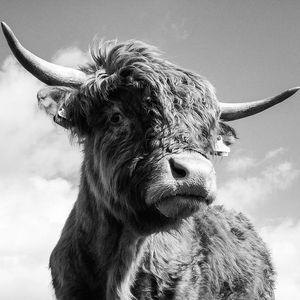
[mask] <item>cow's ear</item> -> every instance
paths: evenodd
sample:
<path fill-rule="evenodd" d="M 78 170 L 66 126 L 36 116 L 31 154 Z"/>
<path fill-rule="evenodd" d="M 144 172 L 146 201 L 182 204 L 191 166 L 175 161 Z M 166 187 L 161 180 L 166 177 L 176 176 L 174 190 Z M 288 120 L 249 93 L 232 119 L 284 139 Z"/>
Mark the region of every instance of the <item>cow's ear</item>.
<path fill-rule="evenodd" d="M 71 114 L 69 110 L 70 105 L 74 100 L 77 96 L 77 90 L 72 88 L 64 87 L 57 87 L 47 87 L 40 90 L 37 95 L 39 106 L 41 108 L 58 124 L 63 127 L 68 129 L 72 127 L 72 121 Z"/>
<path fill-rule="evenodd" d="M 237 136 L 236 132 L 232 127 L 227 124 L 223 122 L 219 122 L 219 130 L 215 145 L 214 152 L 215 155 L 222 156 L 228 156 L 229 152 L 230 152 L 230 148 L 229 146 L 233 144 L 238 137 Z"/>
<path fill-rule="evenodd" d="M 74 133 L 78 135 L 84 134 L 84 130 L 87 126 L 85 111 L 80 111 L 84 109 L 81 105 L 77 105 L 79 98 L 77 89 L 65 87 L 59 87 L 55 86 L 53 87 L 47 87 L 40 90 L 37 95 L 39 105 L 54 121 L 54 122 L 63 127 L 70 130 Z"/>

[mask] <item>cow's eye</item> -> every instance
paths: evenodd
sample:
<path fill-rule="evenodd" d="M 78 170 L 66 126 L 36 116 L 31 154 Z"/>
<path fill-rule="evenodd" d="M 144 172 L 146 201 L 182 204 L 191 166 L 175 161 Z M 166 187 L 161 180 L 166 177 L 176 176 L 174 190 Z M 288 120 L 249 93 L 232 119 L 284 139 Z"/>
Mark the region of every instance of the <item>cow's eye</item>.
<path fill-rule="evenodd" d="M 112 114 L 110 118 L 110 122 L 115 125 L 119 125 L 122 121 L 123 120 L 123 116 L 119 113 L 116 113 Z"/>

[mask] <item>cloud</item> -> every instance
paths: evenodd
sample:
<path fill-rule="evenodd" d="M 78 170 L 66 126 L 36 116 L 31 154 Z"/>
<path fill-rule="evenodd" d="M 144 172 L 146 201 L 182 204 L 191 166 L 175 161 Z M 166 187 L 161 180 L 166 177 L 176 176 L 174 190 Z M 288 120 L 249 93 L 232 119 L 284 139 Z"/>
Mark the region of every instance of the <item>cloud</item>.
<path fill-rule="evenodd" d="M 231 172 L 242 172 L 252 167 L 256 166 L 257 162 L 256 161 L 253 157 L 248 156 L 244 157 L 238 157 L 232 160 L 230 160 L 230 162 L 227 166 L 228 171 Z"/>
<path fill-rule="evenodd" d="M 282 155 L 288 151 L 283 147 L 270 151 L 261 159 L 250 156 L 243 152 L 237 154 L 235 158 L 229 160 L 226 165 L 226 169 L 230 175 L 226 179 L 220 186 L 218 192 L 218 202 L 225 205 L 227 207 L 236 209 L 238 211 L 242 211 L 250 215 L 255 214 L 255 209 L 261 206 L 261 204 L 271 200 L 270 196 L 279 191 L 285 190 L 293 184 L 300 174 L 300 169 L 289 161 L 284 161 Z"/>
<path fill-rule="evenodd" d="M 276 296 L 276 300 L 296 299 L 298 294 L 300 296 L 300 275 L 299 271 L 300 259 L 299 252 L 300 254 L 300 219 L 296 223 L 290 220 L 286 220 L 279 224 L 274 226 L 267 226 L 261 229 L 261 233 L 269 248 L 272 249 L 272 254 L 275 267 L 277 273 Z"/>
<path fill-rule="evenodd" d="M 89 58 L 88 53 L 82 52 L 79 48 L 75 47 L 69 47 L 67 48 L 61 49 L 57 51 L 53 57 L 52 61 L 57 64 L 62 65 L 68 67 L 74 67 L 81 66 L 89 62 Z"/>
<path fill-rule="evenodd" d="M 51 299 L 50 276 L 47 266 L 49 257 L 52 249 L 56 243 L 60 234 L 63 224 L 66 219 L 76 197 L 77 190 L 73 188 L 70 182 L 60 178 L 49 180 L 39 177 L 30 177 L 26 179 L 5 180 L 1 179 L 0 186 L 1 200 L 0 204 L 1 218 L 0 234 L 1 238 L 0 255 L 0 298 L 6 300 L 31 299 Z"/>
<path fill-rule="evenodd" d="M 291 162 L 286 161 L 286 162 L 277 163 L 276 165 L 267 167 L 266 170 L 261 171 L 253 176 L 244 176 L 238 175 L 231 178 L 220 187 L 218 197 L 219 201 L 227 207 L 233 208 L 237 210 L 252 214 L 255 208 L 263 202 L 269 200 L 268 196 L 277 191 L 286 189 L 300 176 L 300 170 L 294 167 Z"/>
<path fill-rule="evenodd" d="M 0 299 L 13 300 L 53 299 L 52 294 L 50 275 L 47 266 L 50 253 L 58 239 L 64 223 L 76 198 L 78 190 L 79 172 L 81 160 L 80 148 L 76 146 L 71 146 L 66 131 L 53 123 L 37 106 L 36 93 L 43 86 L 40 82 L 22 68 L 10 55 L 3 63 L 0 73 L 0 137 L 1 141 L 0 168 L 0 192 L 1 196 L 0 207 L 1 216 L 0 231 L 1 240 L 0 247 Z M 85 53 L 76 48 L 69 48 L 58 52 L 54 57 L 56 62 L 70 66 L 81 64 Z"/>
<path fill-rule="evenodd" d="M 273 150 L 267 153 L 265 157 L 265 160 L 267 160 L 275 158 L 280 155 L 286 152 L 287 150 L 286 148 L 282 147 L 279 148 L 274 150 Z"/>
<path fill-rule="evenodd" d="M 283 154 L 287 151 L 287 149 L 282 147 L 278 148 L 270 151 L 265 155 L 263 159 L 254 158 L 253 156 L 250 156 L 243 152 L 237 153 L 236 154 L 233 159 L 229 160 L 226 166 L 226 169 L 230 172 L 240 173 L 243 172 L 248 171 L 253 168 L 262 166 L 264 163 L 268 163 L 269 161 L 281 156 Z"/>

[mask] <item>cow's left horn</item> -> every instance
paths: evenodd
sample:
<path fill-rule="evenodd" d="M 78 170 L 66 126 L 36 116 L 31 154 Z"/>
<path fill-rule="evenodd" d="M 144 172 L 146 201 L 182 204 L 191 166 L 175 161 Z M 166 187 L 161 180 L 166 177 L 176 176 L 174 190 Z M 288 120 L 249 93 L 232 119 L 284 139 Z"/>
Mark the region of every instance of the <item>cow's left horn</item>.
<path fill-rule="evenodd" d="M 2 30 L 8 43 L 8 44 L 14 55 L 25 69 L 26 69 L 36 77 L 40 80 L 48 85 L 67 86 L 71 86 L 75 87 L 80 85 L 84 82 L 86 78 L 86 74 L 83 72 L 72 68 L 60 66 L 46 61 L 40 58 L 24 48 L 15 36 L 13 32 L 8 25 L 1 21 Z"/>
<path fill-rule="evenodd" d="M 220 103 L 221 113 L 220 118 L 224 121 L 230 121 L 239 119 L 247 117 L 256 114 L 265 110 L 285 100 L 291 96 L 298 91 L 300 87 L 296 87 L 288 90 L 276 96 L 260 100 L 250 102 L 240 103 Z"/>

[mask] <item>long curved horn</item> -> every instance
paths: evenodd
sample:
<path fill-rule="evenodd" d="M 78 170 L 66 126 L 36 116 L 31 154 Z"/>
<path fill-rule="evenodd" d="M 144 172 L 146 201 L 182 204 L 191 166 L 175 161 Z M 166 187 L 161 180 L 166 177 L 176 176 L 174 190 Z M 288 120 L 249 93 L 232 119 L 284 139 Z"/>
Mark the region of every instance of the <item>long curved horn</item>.
<path fill-rule="evenodd" d="M 300 87 L 296 87 L 285 91 L 282 93 L 273 97 L 251 102 L 239 103 L 220 103 L 221 113 L 220 118 L 224 121 L 230 121 L 239 119 L 247 117 L 256 114 L 265 110 L 285 100 L 291 96 L 298 91 Z"/>
<path fill-rule="evenodd" d="M 87 77 L 85 73 L 81 71 L 71 68 L 60 66 L 46 61 L 40 58 L 24 48 L 15 36 L 13 32 L 8 25 L 1 21 L 2 30 L 8 43 L 8 44 L 14 55 L 23 67 L 40 80 L 48 85 L 67 86 L 77 87 L 83 83 Z"/>

